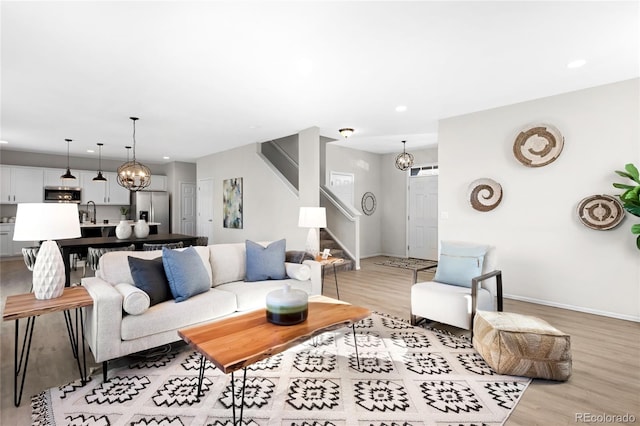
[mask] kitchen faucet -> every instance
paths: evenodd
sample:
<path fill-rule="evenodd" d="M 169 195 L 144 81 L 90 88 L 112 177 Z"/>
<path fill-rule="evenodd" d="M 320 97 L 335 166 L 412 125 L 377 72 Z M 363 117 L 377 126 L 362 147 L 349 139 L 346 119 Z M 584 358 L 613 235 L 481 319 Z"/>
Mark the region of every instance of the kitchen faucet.
<path fill-rule="evenodd" d="M 89 204 L 93 204 L 93 216 L 89 215 L 90 222 L 93 224 L 96 224 L 96 205 L 94 201 L 88 201 L 87 204 L 87 211 L 89 211 Z"/>

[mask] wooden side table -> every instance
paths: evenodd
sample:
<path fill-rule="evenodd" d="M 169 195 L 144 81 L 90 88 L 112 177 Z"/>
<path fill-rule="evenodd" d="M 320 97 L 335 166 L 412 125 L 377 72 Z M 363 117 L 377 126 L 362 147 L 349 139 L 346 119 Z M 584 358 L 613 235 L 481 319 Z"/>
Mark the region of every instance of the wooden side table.
<path fill-rule="evenodd" d="M 322 266 L 321 271 L 321 277 L 322 288 L 324 287 L 325 267 L 331 265 L 333 269 L 335 283 L 336 289 L 337 299 L 340 300 L 337 273 L 336 266 L 341 264 L 345 262 L 345 260 L 341 258 L 331 258 L 324 259 L 320 256 L 316 256 L 315 261 L 319 262 Z"/>
<path fill-rule="evenodd" d="M 20 405 L 29 357 L 35 321 L 36 317 L 43 314 L 62 311 L 64 315 L 66 326 L 74 357 L 77 363 L 83 386 L 86 382 L 86 357 L 84 341 L 84 329 L 82 308 L 93 305 L 93 300 L 84 287 L 78 286 L 66 288 L 61 296 L 53 299 L 41 300 L 36 299 L 33 293 L 14 295 L 7 297 L 3 314 L 3 321 L 15 320 L 14 365 L 14 403 L 16 407 Z M 19 349 L 19 321 L 22 317 L 27 319 L 27 324 L 21 347 Z M 75 319 L 75 331 L 70 312 L 74 308 L 76 312 Z M 18 390 L 18 380 L 21 373 L 23 376 Z M 79 350 L 82 344 L 82 366 Z"/>

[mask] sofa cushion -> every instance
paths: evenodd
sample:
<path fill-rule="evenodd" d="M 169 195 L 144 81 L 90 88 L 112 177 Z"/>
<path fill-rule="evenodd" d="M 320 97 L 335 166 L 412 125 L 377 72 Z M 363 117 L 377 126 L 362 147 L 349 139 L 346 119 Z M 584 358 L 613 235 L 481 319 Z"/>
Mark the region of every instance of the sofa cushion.
<path fill-rule="evenodd" d="M 246 272 L 246 245 L 243 243 L 232 243 L 228 244 L 215 244 L 208 246 L 210 263 L 212 274 L 212 286 L 215 287 L 221 284 L 244 280 Z"/>
<path fill-rule="evenodd" d="M 135 286 L 149 295 L 151 307 L 161 302 L 171 299 L 172 296 L 167 278 L 164 269 L 162 258 L 158 257 L 150 260 L 137 258 L 129 256 L 128 259 L 130 269 Z"/>
<path fill-rule="evenodd" d="M 176 303 L 172 300 L 165 301 L 148 309 L 143 315 L 135 316 L 129 315 L 123 317 L 120 331 L 121 339 L 127 341 L 150 336 L 172 330 L 176 330 L 206 322 L 210 322 L 221 317 L 234 313 L 237 307 L 235 294 L 215 289 L 209 289 L 208 291 L 192 297 L 185 303 Z M 175 336 L 176 341 L 180 340 L 176 331 Z"/>
<path fill-rule="evenodd" d="M 130 315 L 140 315 L 147 311 L 150 306 L 150 299 L 147 293 L 130 284 L 124 283 L 115 284 L 115 287 L 119 293 L 123 296 L 123 310 Z"/>
<path fill-rule="evenodd" d="M 286 278 L 285 260 L 286 244 L 286 239 L 281 239 L 265 246 L 246 239 L 246 274 L 245 281 L 259 281 L 271 279 L 276 280 L 280 280 Z"/>
<path fill-rule="evenodd" d="M 285 266 L 287 277 L 295 279 L 301 281 L 305 281 L 311 279 L 311 269 L 309 265 L 303 264 L 285 262 Z"/>
<path fill-rule="evenodd" d="M 126 283 L 135 285 L 128 263 L 128 256 L 143 259 L 151 259 L 156 258 L 162 255 L 162 251 L 158 250 L 154 251 L 144 251 L 122 252 L 123 251 L 105 253 L 99 260 L 100 266 L 95 275 L 99 278 L 114 285 L 118 283 Z M 209 251 L 208 247 L 194 246 L 193 248 L 198 253 L 210 278 L 211 276 L 211 266 L 209 262 Z M 183 251 L 187 249 L 175 249 L 175 251 Z"/>
<path fill-rule="evenodd" d="M 270 291 L 282 289 L 286 281 L 290 284 L 292 289 L 297 289 L 302 290 L 310 295 L 312 290 L 311 281 L 300 281 L 293 279 L 288 279 L 284 280 L 269 280 L 253 282 L 249 284 L 244 281 L 240 281 L 219 285 L 216 289 L 228 291 L 235 294 L 236 298 L 238 311 L 245 311 L 263 308 L 266 306 L 266 296 Z"/>
<path fill-rule="evenodd" d="M 186 300 L 193 296 L 207 291 L 212 286 L 209 277 L 201 259 L 194 247 L 190 247 L 182 251 L 165 248 L 162 249 L 162 260 L 171 292 L 176 302 L 181 302 Z"/>
<path fill-rule="evenodd" d="M 467 287 L 471 287 L 471 279 L 482 274 L 483 268 L 484 257 L 489 247 L 485 245 L 475 245 L 464 243 L 441 241 L 441 250 L 435 276 L 434 281 L 447 284 Z"/>

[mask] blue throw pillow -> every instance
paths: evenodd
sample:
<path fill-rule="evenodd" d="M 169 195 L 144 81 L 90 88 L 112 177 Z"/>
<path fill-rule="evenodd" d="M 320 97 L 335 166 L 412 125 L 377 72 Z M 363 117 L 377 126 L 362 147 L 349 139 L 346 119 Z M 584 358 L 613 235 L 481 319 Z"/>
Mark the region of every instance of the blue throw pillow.
<path fill-rule="evenodd" d="M 137 258 L 128 256 L 128 261 L 131 273 L 135 286 L 148 294 L 150 301 L 150 307 L 173 298 L 165 272 L 162 259 L 160 257 L 150 260 Z"/>
<path fill-rule="evenodd" d="M 482 274 L 482 269 L 485 255 L 489 246 L 481 245 L 475 246 L 446 242 L 442 242 L 440 255 L 434 281 L 447 284 L 461 286 L 470 288 L 472 279 Z"/>
<path fill-rule="evenodd" d="M 286 240 L 284 239 L 273 242 L 266 247 L 246 239 L 246 276 L 245 281 L 259 281 L 271 279 L 278 280 L 287 278 L 285 264 Z"/>
<path fill-rule="evenodd" d="M 202 262 L 201 258 L 193 247 L 189 247 L 183 251 L 169 249 L 165 247 L 162 251 L 162 259 L 165 271 L 169 284 L 171 292 L 177 303 L 186 300 L 192 296 L 208 291 L 210 287 L 210 283 L 207 271 Z"/>

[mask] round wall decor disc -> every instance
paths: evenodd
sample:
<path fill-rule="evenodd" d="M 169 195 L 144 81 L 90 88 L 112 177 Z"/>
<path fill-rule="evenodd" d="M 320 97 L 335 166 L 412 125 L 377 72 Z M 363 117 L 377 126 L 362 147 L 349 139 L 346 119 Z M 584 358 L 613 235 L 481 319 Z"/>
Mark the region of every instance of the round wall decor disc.
<path fill-rule="evenodd" d="M 367 215 L 372 215 L 374 212 L 376 208 L 376 199 L 373 193 L 369 192 L 365 192 L 363 196 L 361 201 L 361 205 L 363 212 Z"/>
<path fill-rule="evenodd" d="M 517 136 L 513 146 L 513 150 L 515 158 L 524 165 L 530 167 L 541 167 L 550 164 L 558 158 L 562 151 L 564 144 L 564 138 L 561 134 L 558 129 L 551 125 L 545 124 L 539 124 L 521 131 Z"/>
<path fill-rule="evenodd" d="M 625 211 L 620 201 L 615 197 L 607 195 L 595 195 L 587 197 L 580 201 L 577 210 L 578 215 L 582 223 L 589 228 L 599 230 L 606 230 L 614 228 L 621 222 L 624 217 Z"/>
<path fill-rule="evenodd" d="M 492 210 L 498 206 L 502 199 L 502 189 L 500 184 L 493 180 L 488 178 L 482 178 L 474 181 L 470 184 L 468 194 L 470 205 L 476 210 L 484 212 Z"/>

